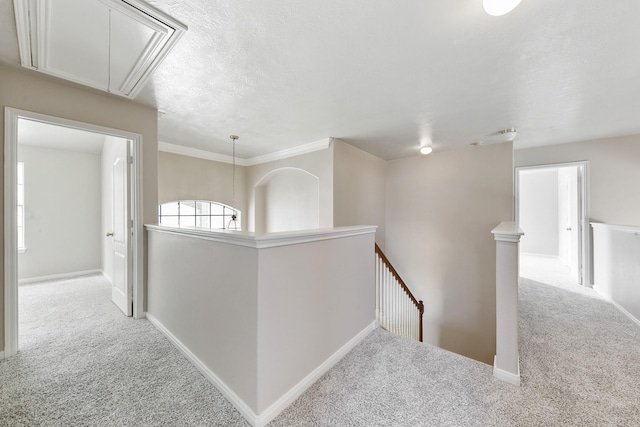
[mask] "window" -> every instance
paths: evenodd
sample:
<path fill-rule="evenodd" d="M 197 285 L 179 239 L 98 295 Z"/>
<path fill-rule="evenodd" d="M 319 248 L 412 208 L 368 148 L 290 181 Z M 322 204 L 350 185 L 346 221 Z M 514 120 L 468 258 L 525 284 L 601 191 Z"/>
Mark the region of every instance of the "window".
<path fill-rule="evenodd" d="M 211 229 L 217 229 L 221 230 L 226 229 L 233 215 L 235 214 L 239 225 L 241 222 L 241 213 L 237 209 L 217 202 L 197 200 L 183 200 L 179 201 L 170 202 L 159 205 L 159 224 L 170 227 L 187 227 Z"/>
<path fill-rule="evenodd" d="M 17 238 L 18 248 L 19 252 L 24 252 L 26 248 L 25 245 L 24 210 L 24 163 L 18 161 L 17 168 Z"/>

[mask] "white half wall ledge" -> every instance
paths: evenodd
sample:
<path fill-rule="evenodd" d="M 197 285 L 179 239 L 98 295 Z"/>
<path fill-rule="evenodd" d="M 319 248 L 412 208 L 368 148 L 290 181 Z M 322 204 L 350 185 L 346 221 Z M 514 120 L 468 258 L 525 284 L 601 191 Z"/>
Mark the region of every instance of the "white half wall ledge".
<path fill-rule="evenodd" d="M 258 249 L 292 245 L 292 244 L 307 243 L 317 241 L 375 233 L 377 226 L 350 226 L 311 230 L 293 231 L 261 234 L 257 233 L 242 231 L 217 230 L 190 228 L 178 228 L 147 224 L 145 227 L 149 231 L 186 236 L 223 243 L 226 243 Z"/>
<path fill-rule="evenodd" d="M 624 232 L 633 234 L 637 236 L 640 235 L 640 227 L 634 226 L 619 225 L 604 223 L 591 222 L 590 224 L 593 228 L 598 229 L 605 229 Z"/>
<path fill-rule="evenodd" d="M 490 232 L 493 234 L 496 241 L 519 242 L 524 233 L 517 223 L 512 221 L 503 221 Z"/>

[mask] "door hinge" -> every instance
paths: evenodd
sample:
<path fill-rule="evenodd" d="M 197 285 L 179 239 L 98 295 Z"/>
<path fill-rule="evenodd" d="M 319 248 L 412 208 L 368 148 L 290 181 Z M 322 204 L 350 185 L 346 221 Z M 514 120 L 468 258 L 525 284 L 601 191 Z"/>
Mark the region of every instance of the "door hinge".
<path fill-rule="evenodd" d="M 128 157 L 127 155 L 127 160 L 128 164 L 133 164 L 133 157 L 129 155 Z"/>

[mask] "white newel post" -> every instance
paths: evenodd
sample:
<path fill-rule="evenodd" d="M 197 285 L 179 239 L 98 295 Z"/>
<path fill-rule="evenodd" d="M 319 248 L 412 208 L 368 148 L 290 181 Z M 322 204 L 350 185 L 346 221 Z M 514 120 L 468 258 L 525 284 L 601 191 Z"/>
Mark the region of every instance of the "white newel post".
<path fill-rule="evenodd" d="M 515 385 L 520 385 L 518 338 L 518 302 L 519 252 L 518 248 L 520 239 L 524 233 L 515 222 L 503 222 L 492 230 L 496 243 L 496 354 L 494 360 L 494 376 L 499 379 Z"/>

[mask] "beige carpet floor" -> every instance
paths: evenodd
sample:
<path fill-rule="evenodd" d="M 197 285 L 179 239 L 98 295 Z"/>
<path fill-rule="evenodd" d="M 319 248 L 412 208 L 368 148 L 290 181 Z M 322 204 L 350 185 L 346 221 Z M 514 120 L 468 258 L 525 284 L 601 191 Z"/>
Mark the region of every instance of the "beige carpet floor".
<path fill-rule="evenodd" d="M 411 341 L 377 329 L 269 425 L 274 426 L 640 426 L 640 328 L 589 289 L 573 284 L 565 267 L 551 259 L 525 257 L 521 263 L 520 300 L 520 332 L 522 387 L 515 387 L 492 378 L 492 367 L 434 347 Z M 228 401 L 190 365 L 148 321 L 125 318 L 109 300 L 109 288 L 102 278 L 95 276 L 59 282 L 21 286 L 21 351 L 17 356 L 0 362 L 0 426 L 243 426 L 248 425 Z"/>

